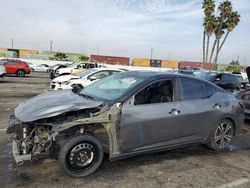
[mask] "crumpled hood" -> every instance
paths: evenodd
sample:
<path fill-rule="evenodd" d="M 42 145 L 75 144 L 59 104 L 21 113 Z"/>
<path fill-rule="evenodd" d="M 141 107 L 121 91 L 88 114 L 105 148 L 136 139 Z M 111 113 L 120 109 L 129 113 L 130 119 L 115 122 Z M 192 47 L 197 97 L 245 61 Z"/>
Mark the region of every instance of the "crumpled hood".
<path fill-rule="evenodd" d="M 58 91 L 51 91 L 40 94 L 20 104 L 15 110 L 15 115 L 20 121 L 25 122 L 29 122 L 45 118 L 56 116 L 69 111 L 74 111 L 78 110 L 98 107 L 103 104 L 105 103 L 101 101 L 97 101 L 89 100 L 85 98 L 84 97 L 74 93 L 70 90 L 60 90 Z"/>
<path fill-rule="evenodd" d="M 51 81 L 54 82 L 62 82 L 60 83 L 65 82 L 66 82 L 72 79 L 77 79 L 81 77 L 70 75 L 65 75 L 63 76 L 56 77 L 56 78 Z"/>

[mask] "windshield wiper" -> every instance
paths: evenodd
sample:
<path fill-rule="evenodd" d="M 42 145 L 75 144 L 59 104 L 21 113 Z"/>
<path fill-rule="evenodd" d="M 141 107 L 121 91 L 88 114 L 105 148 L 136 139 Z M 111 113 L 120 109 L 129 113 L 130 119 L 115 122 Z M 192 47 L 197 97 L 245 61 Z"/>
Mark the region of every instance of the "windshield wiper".
<path fill-rule="evenodd" d="M 80 93 L 79 95 L 80 95 L 87 99 L 94 99 L 94 98 L 88 95 Z"/>

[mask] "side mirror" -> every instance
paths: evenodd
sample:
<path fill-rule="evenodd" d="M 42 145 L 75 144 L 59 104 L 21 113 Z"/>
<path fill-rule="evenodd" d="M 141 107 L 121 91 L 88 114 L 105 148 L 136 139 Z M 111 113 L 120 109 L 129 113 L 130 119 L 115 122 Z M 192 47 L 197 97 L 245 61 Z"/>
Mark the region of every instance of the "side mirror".
<path fill-rule="evenodd" d="M 97 77 L 96 76 L 92 76 L 88 78 L 90 79 L 88 80 L 92 81 L 97 80 Z"/>

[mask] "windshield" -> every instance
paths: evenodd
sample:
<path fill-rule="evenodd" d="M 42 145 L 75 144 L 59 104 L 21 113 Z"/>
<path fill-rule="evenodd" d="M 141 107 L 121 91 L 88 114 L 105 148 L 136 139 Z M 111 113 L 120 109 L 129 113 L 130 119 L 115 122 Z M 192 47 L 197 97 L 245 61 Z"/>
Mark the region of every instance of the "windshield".
<path fill-rule="evenodd" d="M 210 80 L 214 75 L 215 77 L 216 73 L 210 72 L 205 72 L 201 73 L 196 75 L 196 76 L 201 79 L 208 80 Z"/>
<path fill-rule="evenodd" d="M 76 66 L 78 63 L 73 63 L 67 66 L 68 68 L 72 68 Z"/>
<path fill-rule="evenodd" d="M 135 76 L 124 74 L 116 74 L 105 78 L 86 87 L 80 94 L 87 95 L 91 96 L 95 98 L 99 98 L 105 101 L 112 101 L 119 98 L 120 97 L 136 86 L 143 81 L 143 78 L 139 78 Z"/>
<path fill-rule="evenodd" d="M 85 71 L 84 71 L 77 74 L 77 76 L 82 77 L 84 77 L 88 75 L 97 71 L 96 69 L 90 69 Z"/>

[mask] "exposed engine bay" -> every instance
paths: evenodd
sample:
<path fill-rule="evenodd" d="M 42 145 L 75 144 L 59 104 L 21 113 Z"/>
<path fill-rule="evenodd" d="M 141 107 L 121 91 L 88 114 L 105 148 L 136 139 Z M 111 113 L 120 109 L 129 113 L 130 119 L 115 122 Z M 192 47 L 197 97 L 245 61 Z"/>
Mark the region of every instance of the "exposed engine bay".
<path fill-rule="evenodd" d="M 50 147 L 52 143 L 52 134 L 51 127 L 39 126 L 23 126 L 18 128 L 21 130 L 17 130 L 17 135 L 14 136 L 14 140 L 16 141 L 18 146 L 20 149 L 20 154 L 23 155 L 29 154 L 31 153 L 35 155 L 40 154 L 48 154 L 49 152 Z"/>

